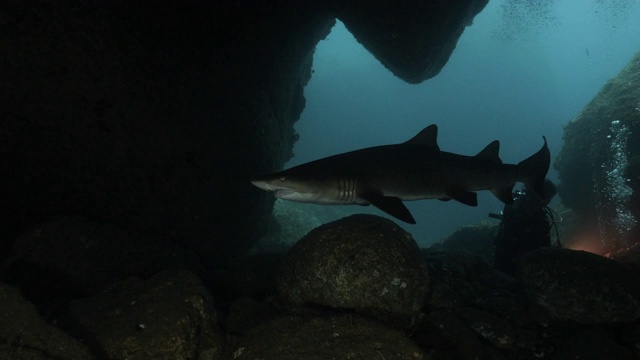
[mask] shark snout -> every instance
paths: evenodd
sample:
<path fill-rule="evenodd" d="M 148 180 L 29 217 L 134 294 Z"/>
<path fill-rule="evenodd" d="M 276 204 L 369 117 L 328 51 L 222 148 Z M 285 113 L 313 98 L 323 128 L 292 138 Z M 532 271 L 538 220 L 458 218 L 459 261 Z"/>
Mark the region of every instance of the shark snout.
<path fill-rule="evenodd" d="M 252 180 L 251 183 L 255 186 L 263 190 L 269 191 L 273 190 L 269 183 L 263 180 Z"/>
<path fill-rule="evenodd" d="M 289 190 L 289 187 L 284 184 L 281 184 L 277 181 L 275 181 L 267 179 L 256 179 L 251 181 L 252 184 L 257 187 L 263 190 L 269 191 L 288 190 Z"/>

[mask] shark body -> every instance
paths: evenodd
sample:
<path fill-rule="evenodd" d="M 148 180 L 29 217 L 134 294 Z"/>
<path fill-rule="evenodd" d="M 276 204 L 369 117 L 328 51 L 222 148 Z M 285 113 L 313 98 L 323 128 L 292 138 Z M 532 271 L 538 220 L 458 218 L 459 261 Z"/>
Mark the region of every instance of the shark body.
<path fill-rule="evenodd" d="M 550 154 L 544 137 L 544 144 L 538 152 L 517 164 L 503 164 L 499 157 L 499 141 L 493 141 L 475 156 L 467 156 L 441 151 L 437 143 L 437 125 L 430 125 L 411 139 L 403 143 L 366 148 L 320 159 L 255 179 L 251 182 L 259 188 L 273 192 L 276 197 L 293 201 L 321 204 L 345 205 L 349 204 L 372 205 L 392 216 L 408 223 L 415 224 L 415 219 L 401 201 L 426 199 L 455 200 L 470 206 L 477 206 L 477 191 L 490 190 L 498 199 L 507 204 L 513 202 L 512 191 L 516 182 L 522 182 L 542 198 L 543 183 L 550 164 Z"/>

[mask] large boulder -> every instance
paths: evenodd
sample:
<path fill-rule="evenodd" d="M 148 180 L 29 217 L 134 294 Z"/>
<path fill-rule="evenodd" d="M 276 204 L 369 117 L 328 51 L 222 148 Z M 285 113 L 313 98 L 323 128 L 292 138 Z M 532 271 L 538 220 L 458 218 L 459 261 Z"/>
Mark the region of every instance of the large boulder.
<path fill-rule="evenodd" d="M 168 237 L 128 230 L 120 226 L 94 222 L 81 217 L 61 217 L 33 227 L 17 239 L 7 261 L 2 264 L 2 274 L 7 281 L 19 286 L 31 301 L 41 306 L 44 311 L 64 307 L 68 301 L 82 297 L 91 296 L 103 290 L 108 285 L 132 277 L 148 278 L 166 268 L 180 268 L 203 274 L 202 268 L 198 256 Z"/>
<path fill-rule="evenodd" d="M 385 359 L 414 360 L 425 359 L 425 351 L 404 336 L 402 332 L 384 326 L 368 318 L 351 314 L 317 316 L 305 315 L 291 315 L 279 317 L 264 323 L 254 328 L 250 331 L 233 346 L 233 359 L 241 360 L 268 359 L 289 360 L 366 359 Z"/>
<path fill-rule="evenodd" d="M 640 228 L 637 223 L 640 218 L 640 129 L 640 114 L 638 100 L 640 96 L 640 53 L 637 53 L 616 77 L 608 81 L 578 115 L 564 128 L 564 143 L 554 165 L 558 171 L 561 181 L 558 190 L 564 204 L 574 210 L 581 218 L 581 230 L 595 234 L 593 246 L 598 247 L 597 239 L 607 239 L 603 249 L 597 249 L 602 253 L 630 246 L 640 241 Z"/>
<path fill-rule="evenodd" d="M 478 257 L 462 253 L 429 249 L 423 251 L 431 284 L 428 300 L 425 308 L 428 313 L 413 332 L 413 340 L 423 347 L 434 348 L 434 359 L 447 354 L 457 359 L 496 358 L 532 358 L 536 354 L 546 355 L 552 351 L 545 339 L 548 335 L 549 321 L 543 310 L 527 299 L 521 288 L 512 277 L 499 273 Z"/>
<path fill-rule="evenodd" d="M 519 267 L 519 276 L 531 297 L 539 304 L 544 307 L 551 316 L 557 319 L 574 321 L 583 324 L 608 324 L 620 322 L 632 322 L 640 319 L 640 287 L 635 279 L 630 279 L 628 269 L 615 261 L 587 252 L 553 248 L 548 248 L 535 251 L 524 256 Z"/>
<path fill-rule="evenodd" d="M 466 253 L 478 256 L 484 260 L 488 264 L 493 265 L 494 249 L 494 244 L 498 227 L 497 223 L 492 223 L 485 221 L 463 226 L 458 229 L 446 238 L 430 247 L 431 250 L 450 251 L 454 251 Z"/>
<path fill-rule="evenodd" d="M 187 272 L 164 271 L 146 281 L 134 278 L 122 282 L 98 295 L 72 302 L 70 308 L 72 321 L 83 337 L 90 342 L 98 353 L 109 359 L 213 359 L 220 355 L 224 344 L 224 336 L 217 326 L 217 315 L 214 309 L 211 296 L 194 275 Z"/>
<path fill-rule="evenodd" d="M 24 298 L 18 289 L 0 282 L 0 331 L 0 359 L 33 360 L 63 359 L 68 360 L 90 360 L 96 357 L 78 340 L 61 330 L 53 326 L 43 319 L 36 308 Z"/>
<path fill-rule="evenodd" d="M 422 311 L 428 287 L 428 281 L 416 242 L 410 235 L 391 221 L 377 216 L 369 215 L 354 215 L 316 228 L 299 241 L 290 251 L 283 267 L 279 285 L 279 294 L 284 301 L 298 305 L 304 304 L 351 310 L 372 315 L 400 326 L 408 326 Z"/>

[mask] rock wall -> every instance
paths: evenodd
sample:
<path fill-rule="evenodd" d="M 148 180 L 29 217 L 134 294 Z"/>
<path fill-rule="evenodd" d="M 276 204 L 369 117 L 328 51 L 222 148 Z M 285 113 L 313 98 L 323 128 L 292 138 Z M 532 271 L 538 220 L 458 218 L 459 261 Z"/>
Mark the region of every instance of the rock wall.
<path fill-rule="evenodd" d="M 564 145 L 554 165 L 559 172 L 561 183 L 559 187 L 559 193 L 564 204 L 574 210 L 581 217 L 581 224 L 577 226 L 597 235 L 596 239 L 603 240 L 603 252 L 630 246 L 640 241 L 640 231 L 638 225 L 640 218 L 640 136 L 640 56 L 639 52 L 616 77 L 607 82 L 576 118 L 564 128 Z"/>
<path fill-rule="evenodd" d="M 249 177 L 279 167 L 290 158 L 295 139 L 293 126 L 304 106 L 303 87 L 309 79 L 314 45 L 330 31 L 335 20 L 312 9 L 271 6 L 223 6 L 221 2 L 167 2 L 163 3 L 129 2 L 88 3 L 74 2 L 44 2 L 26 6 L 18 3 L 2 11 L 2 53 L 0 57 L 1 106 L 0 145 L 3 179 L 2 233 L 6 238 L 55 215 L 79 215 L 148 232 L 170 235 L 214 261 L 249 245 L 265 225 L 264 214 L 270 211 L 271 202 L 252 188 Z"/>
<path fill-rule="evenodd" d="M 81 217 L 142 232 L 167 236 L 195 251 L 212 269 L 256 242 L 265 231 L 274 198 L 250 186 L 251 176 L 280 169 L 290 157 L 296 137 L 293 126 L 305 105 L 303 89 L 310 77 L 314 45 L 327 35 L 337 16 L 343 16 L 363 44 L 390 42 L 391 47 L 371 46 L 384 64 L 390 58 L 413 59 L 387 66 L 400 77 L 414 82 L 434 74 L 444 65 L 462 30 L 482 8 L 487 0 L 470 0 L 460 3 L 437 2 L 425 7 L 422 1 L 377 1 L 366 11 L 368 2 L 212 1 L 165 1 L 59 2 L 53 0 L 36 2 L 9 1 L 0 11 L 0 128 L 1 216 L 0 235 L 0 256 L 9 251 L 20 233 L 59 216 Z M 402 44 L 393 35 L 403 23 Z M 421 15 L 412 20 L 407 18 L 413 8 Z M 425 41 L 426 34 L 437 35 L 438 41 Z M 417 70 L 410 64 L 418 64 L 430 71 Z M 410 44 L 422 44 L 419 52 Z"/>

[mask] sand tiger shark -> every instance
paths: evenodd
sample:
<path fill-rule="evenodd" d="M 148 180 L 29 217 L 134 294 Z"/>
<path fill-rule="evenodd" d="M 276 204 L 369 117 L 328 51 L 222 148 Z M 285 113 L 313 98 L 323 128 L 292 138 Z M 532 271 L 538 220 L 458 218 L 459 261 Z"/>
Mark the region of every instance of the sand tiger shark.
<path fill-rule="evenodd" d="M 300 202 L 333 205 L 348 204 L 371 205 L 398 219 L 414 225 L 415 220 L 402 201 L 426 199 L 454 200 L 470 206 L 477 206 L 477 191 L 490 190 L 498 199 L 507 204 L 513 203 L 512 191 L 516 182 L 520 182 L 543 198 L 543 183 L 550 164 L 550 154 L 545 136 L 543 146 L 538 152 L 517 164 L 503 164 L 499 156 L 499 141 L 495 140 L 473 157 L 441 151 L 437 143 L 437 126 L 433 124 L 425 128 L 408 141 L 397 144 L 371 147 L 323 158 L 252 180 L 252 184 L 261 189 L 272 192 L 278 198 Z"/>

